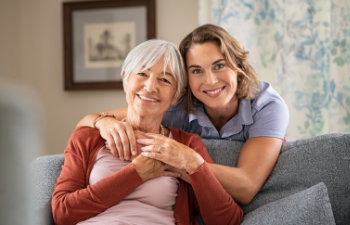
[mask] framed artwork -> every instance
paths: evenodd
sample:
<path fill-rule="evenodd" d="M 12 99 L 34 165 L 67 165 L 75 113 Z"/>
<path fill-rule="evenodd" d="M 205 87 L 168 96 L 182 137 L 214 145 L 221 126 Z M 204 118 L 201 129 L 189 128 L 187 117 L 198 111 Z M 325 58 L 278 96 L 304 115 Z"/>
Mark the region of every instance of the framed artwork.
<path fill-rule="evenodd" d="M 102 1 L 67 2 L 63 3 L 64 43 L 64 90 L 71 90 L 104 89 L 118 89 L 122 88 L 121 67 L 124 60 L 129 51 L 138 44 L 149 39 L 155 38 L 155 0 L 100 0 Z"/>

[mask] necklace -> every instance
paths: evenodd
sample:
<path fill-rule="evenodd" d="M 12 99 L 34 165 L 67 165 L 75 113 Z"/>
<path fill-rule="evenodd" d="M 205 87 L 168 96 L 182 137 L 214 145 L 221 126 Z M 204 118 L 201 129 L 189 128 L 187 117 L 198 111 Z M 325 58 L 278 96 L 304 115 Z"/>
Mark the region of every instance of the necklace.
<path fill-rule="evenodd" d="M 160 125 L 160 129 L 159 133 L 164 136 L 165 136 L 165 129 L 163 125 L 161 123 Z M 126 122 L 126 118 L 124 118 L 120 121 L 122 122 Z"/>

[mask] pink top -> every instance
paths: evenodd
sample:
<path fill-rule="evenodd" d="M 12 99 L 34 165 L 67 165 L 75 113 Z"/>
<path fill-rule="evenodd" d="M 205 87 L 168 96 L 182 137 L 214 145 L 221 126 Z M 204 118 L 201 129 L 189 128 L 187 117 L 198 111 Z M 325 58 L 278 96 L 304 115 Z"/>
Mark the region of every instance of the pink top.
<path fill-rule="evenodd" d="M 176 178 L 163 176 L 158 178 L 152 179 L 144 183 L 138 187 L 121 201 L 117 204 L 109 208 L 97 215 L 79 223 L 79 225 L 102 224 L 154 224 L 175 224 L 174 212 L 173 207 L 175 205 L 179 181 Z M 100 180 L 118 171 L 129 164 L 131 161 L 123 161 L 116 157 L 115 158 L 106 147 L 102 147 L 99 151 L 90 175 L 89 180 L 90 186 L 96 183 Z"/>

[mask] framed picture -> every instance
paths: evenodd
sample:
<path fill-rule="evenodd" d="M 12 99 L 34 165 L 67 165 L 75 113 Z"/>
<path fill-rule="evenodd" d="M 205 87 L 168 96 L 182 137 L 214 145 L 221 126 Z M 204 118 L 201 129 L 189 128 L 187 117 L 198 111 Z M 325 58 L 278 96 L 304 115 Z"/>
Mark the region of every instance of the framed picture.
<path fill-rule="evenodd" d="M 122 88 L 121 67 L 124 60 L 129 51 L 138 44 L 148 39 L 155 38 L 155 0 L 100 0 L 102 1 L 67 2 L 63 3 L 64 43 L 64 90 L 108 89 L 118 89 Z"/>

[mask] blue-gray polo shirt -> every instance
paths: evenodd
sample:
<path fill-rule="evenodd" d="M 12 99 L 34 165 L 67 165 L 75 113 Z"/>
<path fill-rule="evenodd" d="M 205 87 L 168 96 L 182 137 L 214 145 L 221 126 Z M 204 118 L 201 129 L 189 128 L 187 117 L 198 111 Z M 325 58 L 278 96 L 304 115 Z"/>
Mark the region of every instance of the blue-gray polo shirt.
<path fill-rule="evenodd" d="M 205 112 L 203 104 L 200 103 L 195 109 L 196 113 L 187 113 L 179 102 L 174 106 L 170 107 L 168 111 L 164 114 L 163 124 L 168 127 L 178 128 L 192 133 L 196 133 L 205 138 L 215 138 L 239 141 L 245 141 L 250 138 L 255 137 L 274 137 L 283 139 L 285 136 L 289 120 L 289 114 L 287 105 L 278 93 L 274 90 L 270 84 L 262 81 L 260 81 L 260 90 L 255 99 L 248 100 L 244 99 L 240 100 L 237 114 L 234 116 L 218 131 L 212 123 Z"/>

